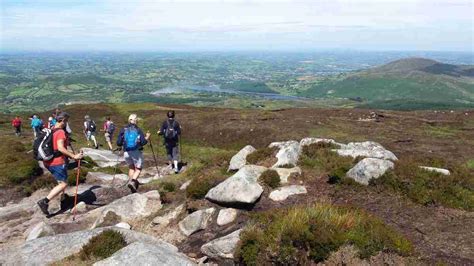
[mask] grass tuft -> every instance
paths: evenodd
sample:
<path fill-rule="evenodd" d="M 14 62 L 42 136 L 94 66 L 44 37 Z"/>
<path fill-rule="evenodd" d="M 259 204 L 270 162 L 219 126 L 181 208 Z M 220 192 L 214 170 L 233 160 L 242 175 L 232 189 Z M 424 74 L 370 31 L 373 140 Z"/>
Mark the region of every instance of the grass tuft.
<path fill-rule="evenodd" d="M 112 230 L 107 230 L 90 239 L 90 241 L 84 246 L 78 256 L 83 260 L 104 259 L 109 257 L 119 250 L 125 247 L 127 244 L 123 235 L 119 232 Z"/>
<path fill-rule="evenodd" d="M 271 148 L 267 147 L 265 148 L 259 149 L 248 155 L 246 159 L 249 164 L 260 165 L 264 164 L 267 161 L 274 161 L 276 164 L 276 160 L 275 155 L 278 150 L 277 148 Z M 272 165 L 267 165 L 270 166 Z"/>
<path fill-rule="evenodd" d="M 261 177 L 260 175 L 260 180 L 262 180 L 264 184 L 274 189 L 280 186 L 280 177 L 277 171 L 270 169 L 269 169 L 262 173 Z"/>
<path fill-rule="evenodd" d="M 367 258 L 381 251 L 395 252 L 401 255 L 409 255 L 413 249 L 412 245 L 408 240 L 378 219 L 361 210 L 345 207 L 340 207 L 320 203 L 315 205 L 294 207 L 286 209 L 274 210 L 256 214 L 252 217 L 251 224 L 241 233 L 241 240 L 235 254 L 240 263 L 248 265 L 275 264 L 286 265 L 309 264 L 324 261 L 332 251 L 338 250 L 341 246 L 349 244 L 353 245 L 358 249 L 360 258 Z"/>

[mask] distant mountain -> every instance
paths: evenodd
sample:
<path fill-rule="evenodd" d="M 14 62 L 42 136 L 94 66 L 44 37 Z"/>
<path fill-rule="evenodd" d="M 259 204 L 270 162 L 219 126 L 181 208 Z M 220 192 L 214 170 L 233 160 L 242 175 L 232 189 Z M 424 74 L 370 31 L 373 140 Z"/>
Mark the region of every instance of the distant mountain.
<path fill-rule="evenodd" d="M 392 109 L 414 109 L 441 108 L 474 107 L 474 66 L 445 64 L 433 60 L 421 58 L 410 58 L 394 61 L 385 65 L 366 70 L 350 73 L 340 77 L 328 78 L 315 84 L 302 94 L 308 97 L 346 98 L 353 99 L 365 106 Z"/>

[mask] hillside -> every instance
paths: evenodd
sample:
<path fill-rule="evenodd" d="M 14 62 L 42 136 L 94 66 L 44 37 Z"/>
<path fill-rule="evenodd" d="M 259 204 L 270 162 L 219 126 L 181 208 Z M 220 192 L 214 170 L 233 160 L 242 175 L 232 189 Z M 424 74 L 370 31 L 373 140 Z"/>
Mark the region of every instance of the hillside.
<path fill-rule="evenodd" d="M 117 155 L 105 150 L 85 149 L 89 157 L 83 163 L 79 200 L 83 204 L 72 222 L 71 203 L 63 208 L 56 199 L 50 206 L 58 211 L 47 219 L 34 207 L 35 201 L 47 194 L 53 182 L 51 175 L 38 173 L 38 165 L 30 158 L 31 134 L 26 127 L 24 137 L 15 138 L 9 125 L 10 115 L 0 115 L 0 255 L 0 264 L 31 262 L 76 265 L 89 265 L 99 260 L 127 264 L 133 258 L 138 265 L 146 260 L 162 265 L 164 260 L 194 263 L 205 261 L 221 265 L 288 264 L 358 264 L 379 265 L 389 261 L 395 265 L 472 264 L 474 193 L 473 189 L 474 149 L 474 113 L 470 111 L 426 111 L 408 112 L 375 110 L 377 119 L 366 109 L 283 109 L 274 111 L 203 108 L 178 105 L 136 104 L 69 105 L 65 110 L 70 113 L 75 149 L 87 146 L 80 131 L 83 116 L 87 113 L 99 123 L 109 114 L 118 125 L 123 125 L 129 113 L 135 112 L 143 119 L 138 123 L 144 129 L 155 133 L 167 110 L 174 109 L 183 128 L 181 147 L 183 166 L 181 174 L 170 174 L 160 137 L 153 135 L 152 142 L 158 165 L 154 161 L 150 145 L 144 146 L 145 164 L 138 193 L 133 194 L 125 187 L 127 166 L 122 163 L 117 168 L 100 166 L 100 162 L 115 163 L 120 161 Z M 363 184 L 350 174 L 352 168 L 371 161 L 394 166 L 378 178 Z M 419 165 L 449 169 L 450 175 L 424 170 Z M 244 167 L 233 157 L 245 156 Z M 70 184 L 74 184 L 75 173 L 71 171 Z M 113 226 L 121 222 L 129 230 Z M 110 249 L 99 248 L 110 242 Z M 70 187 L 67 193 L 74 194 L 74 187 Z M 99 134 L 99 141 L 104 144 L 103 136 Z M 208 121 L 217 121 L 211 128 Z"/>
<path fill-rule="evenodd" d="M 408 109 L 453 108 L 457 107 L 464 108 L 474 108 L 474 66 L 462 66 L 440 63 L 433 60 L 418 58 L 409 58 L 395 61 L 379 67 L 347 74 L 339 78 L 328 78 L 317 83 L 301 94 L 308 97 L 345 98 L 349 98 L 359 102 L 362 106 L 389 109 Z"/>

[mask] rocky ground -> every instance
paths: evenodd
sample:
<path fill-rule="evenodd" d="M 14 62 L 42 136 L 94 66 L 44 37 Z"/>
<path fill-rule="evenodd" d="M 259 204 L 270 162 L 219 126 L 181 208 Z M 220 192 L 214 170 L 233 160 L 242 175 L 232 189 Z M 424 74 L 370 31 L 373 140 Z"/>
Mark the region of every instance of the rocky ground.
<path fill-rule="evenodd" d="M 401 233 L 414 243 L 415 253 L 408 258 L 384 252 L 362 261 L 351 246 L 346 246 L 330 256 L 323 264 L 328 265 L 340 264 L 367 265 L 433 264 L 439 262 L 461 265 L 474 264 L 474 236 L 473 231 L 474 217 L 471 211 L 449 208 L 434 204 L 425 206 L 416 203 L 399 194 L 366 186 L 371 182 L 395 167 L 398 160 L 405 156 L 410 156 L 418 150 L 429 147 L 430 152 L 453 152 L 458 147 L 460 158 L 470 158 L 471 152 L 456 141 L 449 147 L 437 146 L 448 141 L 436 138 L 434 142 L 425 141 L 417 134 L 401 133 L 386 146 L 373 141 L 358 141 L 361 137 L 357 134 L 352 141 L 345 135 L 330 139 L 329 133 L 320 131 L 313 134 L 324 138 L 297 138 L 286 133 L 269 141 L 271 133 L 261 140 L 253 140 L 243 143 L 247 138 L 233 142 L 232 146 L 238 146 L 234 156 L 227 163 L 226 167 L 229 171 L 225 178 L 207 192 L 204 199 L 190 201 L 185 195 L 191 180 L 181 179 L 173 200 L 164 199 L 152 184 L 174 177 L 169 167 L 164 165 L 164 159 L 159 160 L 160 167 L 150 167 L 145 170 L 141 179 L 143 185 L 137 194 L 131 194 L 126 186 L 127 176 L 122 174 L 101 173 L 100 168 L 109 167 L 122 162 L 121 158 L 109 151 L 88 149 L 84 150 L 99 166 L 98 170 L 89 172 L 86 183 L 79 185 L 79 203 L 74 221 L 72 202 L 62 207 L 56 200 L 51 203 L 52 216 L 45 218 L 36 205 L 36 201 L 47 194 L 47 190 L 42 189 L 25 198 L 5 200 L 8 189 L 2 190 L 6 204 L 0 208 L 0 265 L 27 264 L 44 265 L 59 261 L 78 252 L 94 236 L 105 230 L 117 230 L 125 235 L 128 245 L 110 257 L 97 263 L 99 265 L 112 265 L 132 263 L 147 264 L 189 265 L 207 263 L 232 264 L 241 231 L 247 224 L 252 214 L 292 206 L 323 202 L 361 208 L 378 217 Z M 340 188 L 327 182 L 327 177 L 308 172 L 299 163 L 303 148 L 316 143 L 328 143 L 339 156 L 355 158 L 358 162 L 344 175 L 361 185 Z M 255 165 L 248 162 L 247 157 L 262 147 L 261 141 L 268 141 L 265 145 L 276 150 L 275 157 L 262 164 Z M 439 117 L 421 116 L 415 115 L 407 119 L 408 123 L 450 124 L 444 114 Z M 260 176 L 270 168 L 278 173 L 280 186 L 272 189 L 261 182 Z M 284 110 L 280 112 L 260 114 L 261 123 L 284 121 L 292 110 Z M 395 120 L 402 119 L 400 112 L 384 115 L 387 127 L 378 129 L 380 134 L 391 128 L 396 131 Z M 359 116 L 361 125 L 354 131 L 365 132 L 367 123 L 376 128 L 384 126 L 380 123 Z M 305 119 L 309 121 L 318 120 L 322 124 L 333 123 L 325 118 L 313 115 L 309 111 Z M 455 117 L 452 123 L 461 123 L 461 128 L 470 128 L 471 122 L 458 122 Z M 444 168 L 434 167 L 425 171 L 439 171 L 444 175 L 448 174 Z M 229 111 L 228 119 L 239 119 L 233 111 Z M 206 137 L 200 141 L 206 143 L 213 134 L 200 134 Z M 153 165 L 152 157 L 147 153 L 148 166 Z M 295 119 L 301 119 L 305 111 L 301 111 Z M 71 186 L 67 193 L 73 195 L 75 190 Z M 222 128 L 220 136 L 226 136 L 227 131 Z M 193 162 L 181 169 L 186 172 Z M 262 127 L 263 132 L 275 126 Z M 420 165 L 420 167 L 431 167 L 434 165 Z M 341 116 L 336 116 L 335 121 L 341 120 Z M 445 131 L 437 134 L 452 134 Z M 226 137 L 217 137 L 219 142 Z"/>

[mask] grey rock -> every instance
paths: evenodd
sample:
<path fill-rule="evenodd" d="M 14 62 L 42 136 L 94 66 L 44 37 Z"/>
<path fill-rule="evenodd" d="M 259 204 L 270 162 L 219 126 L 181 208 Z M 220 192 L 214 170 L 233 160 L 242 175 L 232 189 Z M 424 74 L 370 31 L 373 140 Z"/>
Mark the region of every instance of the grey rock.
<path fill-rule="evenodd" d="M 378 178 L 384 174 L 388 170 L 394 168 L 394 163 L 391 161 L 382 159 L 370 158 L 366 158 L 362 160 L 351 169 L 347 172 L 346 176 L 353 179 L 357 182 L 364 185 L 369 185 L 370 180 Z"/>
<path fill-rule="evenodd" d="M 181 204 L 171 211 L 162 216 L 158 216 L 153 219 L 152 223 L 155 225 L 159 225 L 163 227 L 164 227 L 170 224 L 171 221 L 177 219 L 181 213 L 185 210 L 185 205 L 183 204 Z"/>
<path fill-rule="evenodd" d="M 306 188 L 304 186 L 296 185 L 292 185 L 290 186 L 282 187 L 275 190 L 270 193 L 269 198 L 274 201 L 281 201 L 286 200 L 289 196 L 299 194 L 306 194 L 307 192 Z"/>
<path fill-rule="evenodd" d="M 238 230 L 228 235 L 214 240 L 206 244 L 201 247 L 201 252 L 206 255 L 212 258 L 216 258 L 233 259 L 234 257 L 234 252 L 240 239 L 241 230 Z"/>
<path fill-rule="evenodd" d="M 82 202 L 77 203 L 77 205 L 70 210 L 70 213 L 83 213 L 87 211 L 87 206 L 84 202 L 80 201 Z"/>
<path fill-rule="evenodd" d="M 354 158 L 359 157 L 373 158 L 389 160 L 395 161 L 399 159 L 391 152 L 392 151 L 387 150 L 381 145 L 378 143 L 370 141 L 364 142 L 353 142 L 349 143 L 341 148 L 334 150 L 341 156 L 350 156 Z"/>
<path fill-rule="evenodd" d="M 151 266 L 158 265 L 196 265 L 195 263 L 183 254 L 178 252 L 176 249 L 169 248 L 168 245 L 140 243 L 142 242 L 135 242 L 118 251 L 110 257 L 94 264 L 94 266 L 110 266 L 133 265 L 147 265 Z"/>
<path fill-rule="evenodd" d="M 300 147 L 299 142 L 295 141 L 288 141 L 284 142 L 275 142 L 270 144 L 269 147 L 272 148 L 277 147 L 279 150 L 276 155 L 278 161 L 271 167 L 275 168 L 283 166 L 291 165 L 295 166 L 297 165 L 300 153 Z"/>
<path fill-rule="evenodd" d="M 449 170 L 447 169 L 433 167 L 421 166 L 420 167 L 420 168 L 428 171 L 439 173 L 445 175 L 449 175 L 451 174 Z"/>
<path fill-rule="evenodd" d="M 300 148 L 303 148 L 304 146 L 308 146 L 312 144 L 321 143 L 327 143 L 336 145 L 343 148 L 344 144 L 337 143 L 336 141 L 332 139 L 320 138 L 305 138 L 300 141 Z"/>
<path fill-rule="evenodd" d="M 117 224 L 114 226 L 121 228 L 130 230 L 131 228 L 130 224 L 123 222 Z"/>
<path fill-rule="evenodd" d="M 182 191 L 186 190 L 189 185 L 191 184 L 192 180 L 189 180 L 187 181 L 180 186 L 180 190 Z"/>
<path fill-rule="evenodd" d="M 233 175 L 207 192 L 206 198 L 212 201 L 225 204 L 234 203 L 238 203 L 251 204 L 257 201 L 264 189 L 259 185 L 258 180 L 259 177 L 267 168 L 260 166 L 250 165 L 246 165 Z"/>
<path fill-rule="evenodd" d="M 49 225 L 43 221 L 34 226 L 27 232 L 27 236 L 26 241 L 28 241 L 39 238 L 47 236 L 50 236 L 55 234 L 54 229 Z"/>
<path fill-rule="evenodd" d="M 114 180 L 114 175 L 100 172 L 89 172 L 87 178 L 89 179 L 93 179 L 98 180 L 104 182 L 110 182 Z M 122 181 L 127 181 L 128 179 L 128 175 L 124 174 L 115 174 L 115 181 L 121 180 Z"/>
<path fill-rule="evenodd" d="M 228 170 L 229 171 L 239 170 L 240 169 L 247 164 L 247 163 L 246 159 L 248 155 L 252 153 L 257 150 L 253 147 L 254 146 L 248 145 L 242 149 L 236 154 L 233 156 L 230 162 Z"/>
<path fill-rule="evenodd" d="M 301 175 L 302 172 L 300 167 L 295 167 L 291 168 L 273 168 L 273 170 L 277 171 L 277 172 L 280 177 L 280 182 L 283 184 L 288 183 L 288 180 L 291 175 L 297 175 L 297 176 Z"/>
<path fill-rule="evenodd" d="M 117 153 L 117 154 L 112 152 L 108 150 L 103 150 L 87 148 L 83 148 L 82 150 L 84 154 L 84 156 L 88 156 L 100 167 L 112 167 L 125 161 L 123 155 L 122 156 Z"/>
<path fill-rule="evenodd" d="M 228 208 L 220 210 L 217 219 L 217 223 L 220 227 L 221 226 L 231 223 L 237 218 L 238 210 L 233 208 Z"/>
<path fill-rule="evenodd" d="M 184 235 L 189 236 L 194 233 L 200 230 L 207 228 L 208 224 L 211 219 L 214 212 L 215 212 L 215 208 L 210 208 L 203 210 L 199 210 L 190 214 L 180 222 L 179 223 L 179 228 Z"/>

